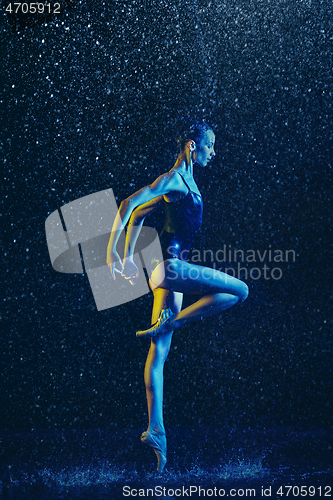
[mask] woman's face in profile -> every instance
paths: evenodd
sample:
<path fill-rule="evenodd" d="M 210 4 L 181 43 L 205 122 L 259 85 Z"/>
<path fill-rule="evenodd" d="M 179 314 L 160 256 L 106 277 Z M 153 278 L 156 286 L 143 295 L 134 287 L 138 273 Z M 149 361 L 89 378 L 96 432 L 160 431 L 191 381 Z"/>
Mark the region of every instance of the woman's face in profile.
<path fill-rule="evenodd" d="M 194 159 L 200 166 L 205 167 L 208 163 L 215 155 L 214 147 L 215 143 L 215 133 L 211 130 L 207 130 L 204 135 L 200 141 L 196 143 L 196 149 L 194 153 Z"/>

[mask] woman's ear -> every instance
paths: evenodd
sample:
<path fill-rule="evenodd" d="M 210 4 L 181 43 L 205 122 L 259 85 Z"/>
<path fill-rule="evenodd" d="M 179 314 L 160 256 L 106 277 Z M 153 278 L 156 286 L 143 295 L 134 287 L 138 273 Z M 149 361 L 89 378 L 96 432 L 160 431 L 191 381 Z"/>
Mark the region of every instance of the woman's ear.
<path fill-rule="evenodd" d="M 194 141 L 192 140 L 190 140 L 188 144 L 188 145 L 190 152 L 192 152 L 196 150 L 196 145 Z"/>

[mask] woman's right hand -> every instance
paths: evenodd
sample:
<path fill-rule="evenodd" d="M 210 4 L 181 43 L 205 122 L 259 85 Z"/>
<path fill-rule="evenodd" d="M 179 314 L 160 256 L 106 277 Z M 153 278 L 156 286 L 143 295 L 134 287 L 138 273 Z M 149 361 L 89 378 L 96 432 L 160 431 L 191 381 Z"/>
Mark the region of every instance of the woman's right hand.
<path fill-rule="evenodd" d="M 119 255 L 116 251 L 109 251 L 109 249 L 108 248 L 107 255 L 107 261 L 106 261 L 109 268 L 112 276 L 115 281 L 116 278 L 116 274 L 114 273 L 120 273 L 120 275 L 123 271 L 123 266 L 122 261 Z M 116 264 L 119 264 L 120 270 L 116 268 Z"/>
<path fill-rule="evenodd" d="M 122 275 L 125 279 L 129 281 L 131 285 L 135 285 L 137 278 L 139 278 L 139 272 L 138 268 L 134 262 L 132 257 L 128 257 L 124 259 L 123 264 L 123 270 Z"/>

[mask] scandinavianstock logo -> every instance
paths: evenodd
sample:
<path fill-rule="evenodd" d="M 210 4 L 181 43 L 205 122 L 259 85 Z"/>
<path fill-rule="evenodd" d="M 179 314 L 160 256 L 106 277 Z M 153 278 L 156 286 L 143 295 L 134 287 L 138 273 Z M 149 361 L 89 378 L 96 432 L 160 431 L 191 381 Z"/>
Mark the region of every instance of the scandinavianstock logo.
<path fill-rule="evenodd" d="M 162 252 L 157 231 L 150 227 L 143 227 L 137 242 L 134 260 L 139 270 L 139 276 L 134 287 L 125 279 L 113 279 L 106 263 L 106 251 L 114 219 L 118 211 L 118 207 L 112 189 L 106 189 L 81 198 L 63 206 L 49 215 L 45 224 L 47 244 L 52 265 L 55 270 L 62 273 L 87 273 L 96 306 L 99 311 L 123 304 L 149 293 L 148 281 L 145 275 L 144 267 L 149 275 L 151 271 L 151 254 L 162 260 Z M 120 246 L 124 247 L 124 234 L 121 235 Z"/>

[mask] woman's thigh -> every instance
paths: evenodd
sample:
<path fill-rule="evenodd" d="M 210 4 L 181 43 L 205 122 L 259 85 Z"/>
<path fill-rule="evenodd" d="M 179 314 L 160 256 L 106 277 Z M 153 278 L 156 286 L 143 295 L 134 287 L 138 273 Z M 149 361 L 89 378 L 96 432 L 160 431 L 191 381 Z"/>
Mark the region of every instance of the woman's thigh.
<path fill-rule="evenodd" d="M 248 294 L 248 288 L 246 284 L 240 280 L 227 274 L 212 268 L 201 266 L 177 259 L 169 259 L 157 266 L 153 272 L 151 278 L 151 287 L 157 286 L 160 288 L 175 292 L 188 293 L 200 293 L 204 294 L 213 293 L 229 293 L 237 296 L 244 301 Z"/>

